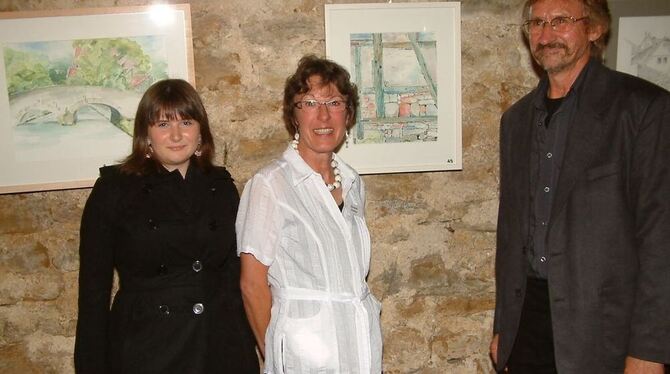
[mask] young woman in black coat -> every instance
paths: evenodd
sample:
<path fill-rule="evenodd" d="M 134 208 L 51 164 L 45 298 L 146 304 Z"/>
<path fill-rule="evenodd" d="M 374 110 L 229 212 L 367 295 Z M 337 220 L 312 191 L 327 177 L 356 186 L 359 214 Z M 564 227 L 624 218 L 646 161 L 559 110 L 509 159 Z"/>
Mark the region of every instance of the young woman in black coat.
<path fill-rule="evenodd" d="M 255 373 L 260 372 L 253 338 L 244 314 L 239 287 L 240 267 L 236 253 L 234 225 L 239 198 L 231 177 L 224 167 L 213 167 L 214 144 L 204 106 L 194 88 L 182 80 L 165 80 L 156 83 L 147 90 L 140 102 L 135 120 L 132 153 L 119 165 L 103 167 L 84 209 L 80 238 L 79 311 L 75 348 L 75 366 L 77 373 Z M 119 273 L 119 288 L 110 307 L 114 268 Z"/>

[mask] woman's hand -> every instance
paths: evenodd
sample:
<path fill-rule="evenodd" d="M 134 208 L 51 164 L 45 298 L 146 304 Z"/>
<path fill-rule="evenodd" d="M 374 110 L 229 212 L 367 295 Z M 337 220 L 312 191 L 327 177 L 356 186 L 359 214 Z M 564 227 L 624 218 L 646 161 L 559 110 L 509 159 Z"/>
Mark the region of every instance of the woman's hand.
<path fill-rule="evenodd" d="M 265 334 L 270 320 L 272 301 L 270 287 L 268 283 L 268 267 L 263 264 L 252 255 L 247 253 L 242 253 L 240 257 L 241 259 L 241 272 L 240 285 L 245 311 L 262 356 L 265 357 Z"/>

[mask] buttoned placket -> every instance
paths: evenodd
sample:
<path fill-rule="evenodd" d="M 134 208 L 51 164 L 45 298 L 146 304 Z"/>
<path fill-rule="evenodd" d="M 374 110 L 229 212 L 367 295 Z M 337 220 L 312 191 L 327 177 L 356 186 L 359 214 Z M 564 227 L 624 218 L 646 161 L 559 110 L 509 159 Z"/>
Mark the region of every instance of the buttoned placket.
<path fill-rule="evenodd" d="M 538 165 L 538 178 L 536 182 L 543 193 L 538 194 L 536 198 L 541 207 L 549 207 L 553 194 L 552 187 L 554 184 L 551 167 L 552 159 L 545 156 L 547 149 L 552 149 L 551 145 L 553 145 L 555 137 L 555 128 L 549 123 L 545 125 L 547 118 L 546 114 L 542 114 L 541 119 L 538 123 L 537 133 L 538 139 L 537 159 Z M 535 223 L 536 237 L 541 237 L 543 241 L 546 236 L 546 224 L 549 214 L 547 210 L 538 210 L 537 204 L 535 207 Z M 546 255 L 546 249 L 544 245 L 540 254 L 536 252 L 533 261 L 537 261 L 535 266 L 539 269 L 540 274 L 544 274 L 544 267 L 547 260 Z M 559 115 L 560 109 L 554 114 L 553 118 Z M 537 248 L 537 241 L 533 248 Z"/>
<path fill-rule="evenodd" d="M 352 229 L 350 221 L 345 220 L 345 216 L 349 216 L 351 213 L 350 209 L 351 203 L 347 201 L 346 197 L 353 183 L 343 180 L 342 187 L 343 191 L 342 192 L 344 204 L 344 208 L 341 212 L 331 193 L 324 184 L 321 176 L 316 172 L 311 180 L 315 187 L 318 191 L 323 202 L 326 202 L 328 212 L 337 224 L 346 240 L 346 246 L 349 260 L 353 269 L 357 269 L 360 275 L 363 270 L 355 259 L 354 246 L 351 230 Z"/>
<path fill-rule="evenodd" d="M 177 196 L 170 195 L 172 198 L 171 203 L 187 217 L 195 214 L 196 209 L 194 192 L 191 189 L 193 183 L 199 182 L 192 179 L 197 177 L 189 169 L 186 180 L 176 173 L 169 174 L 163 182 L 168 184 L 168 188 L 173 188 L 177 190 Z M 203 250 L 204 243 L 198 241 L 194 241 L 191 261 L 190 264 L 183 264 L 175 265 L 173 269 L 169 269 L 162 260 L 157 272 L 161 275 L 167 274 L 169 270 L 176 271 L 186 271 L 191 272 L 191 275 L 201 279 L 204 275 L 202 271 L 205 266 L 205 262 L 200 258 L 204 255 Z M 159 309 L 163 314 L 168 315 L 172 312 L 183 312 L 187 311 L 196 316 L 203 315 L 206 311 L 207 305 L 200 297 L 205 294 L 203 282 L 197 282 L 196 285 L 199 295 L 193 304 L 180 306 L 168 305 L 160 305 Z M 211 193 L 202 198 L 209 199 L 209 203 L 203 205 L 216 206 L 215 201 L 217 196 L 216 189 L 213 185 L 209 189 Z M 190 232 L 192 237 L 195 238 L 198 224 L 194 220 L 188 219 L 191 223 L 182 228 L 186 232 Z M 210 216 L 204 223 L 208 225 L 209 230 L 215 231 L 217 229 L 216 224 L 216 220 Z M 153 230 L 158 230 L 160 225 L 153 219 L 149 219 L 151 225 Z M 151 187 L 145 187 L 145 192 L 150 193 L 155 189 Z"/>
<path fill-rule="evenodd" d="M 342 191 L 344 204 L 344 208 L 341 212 L 331 193 L 324 184 L 321 176 L 316 172 L 311 180 L 320 195 L 321 199 L 325 202 L 329 213 L 339 227 L 345 238 L 348 257 L 352 269 L 357 269 L 357 276 L 364 273 L 354 252 L 354 245 L 351 233 L 351 225 L 350 220 L 345 220 L 345 216 L 347 217 L 351 215 L 351 202 L 346 197 L 354 184 L 343 178 Z M 370 338 L 369 334 L 370 328 L 370 322 L 365 309 L 360 299 L 362 290 L 361 287 L 355 287 L 354 291 L 359 299 L 351 303 L 355 309 L 355 316 L 357 328 L 356 331 L 359 356 L 359 369 L 361 373 L 370 372 L 371 362 L 371 348 L 369 345 Z M 330 290 L 330 284 L 326 285 Z M 323 252 L 320 257 L 324 258 Z"/>
<path fill-rule="evenodd" d="M 549 228 L 549 219 L 559 171 L 555 164 L 561 160 L 553 156 L 559 156 L 560 150 L 556 149 L 562 144 L 560 137 L 561 131 L 565 132 L 566 120 L 565 105 L 560 105 L 550 118 L 550 122 L 545 126 L 547 119 L 546 109 L 539 109 L 536 119 L 537 126 L 535 130 L 536 136 L 533 162 L 537 164 L 537 171 L 535 183 L 533 208 L 534 212 L 533 255 L 532 260 L 534 269 L 541 275 L 546 277 L 547 265 L 550 260 L 547 250 L 546 239 Z M 542 249 L 537 251 L 538 247 Z"/>

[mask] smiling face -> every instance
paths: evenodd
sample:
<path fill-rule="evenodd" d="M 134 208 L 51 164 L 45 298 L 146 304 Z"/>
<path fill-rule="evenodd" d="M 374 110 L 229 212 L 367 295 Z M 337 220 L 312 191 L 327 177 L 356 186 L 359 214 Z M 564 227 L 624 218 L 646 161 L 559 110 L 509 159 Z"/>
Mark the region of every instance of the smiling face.
<path fill-rule="evenodd" d="M 590 44 L 600 36 L 599 28 L 589 27 L 589 19 L 573 23 L 565 32 L 554 31 L 551 26 L 547 24 L 538 33 L 530 33 L 529 42 L 532 55 L 539 65 L 543 67 L 550 75 L 572 70 L 580 70 L 588 61 L 590 57 Z M 579 18 L 586 16 L 584 4 L 578 0 L 540 0 L 533 4 L 530 10 L 530 19 L 540 19 L 548 21 L 560 16 Z"/>
<path fill-rule="evenodd" d="M 184 177 L 188 168 L 190 159 L 198 148 L 200 141 L 200 124 L 195 120 L 178 117 L 172 120 L 168 120 L 165 116 L 161 116 L 162 119 L 152 124 L 148 127 L 148 138 L 152 149 L 151 157 L 154 158 L 164 166 L 169 172 L 178 169 Z"/>
<path fill-rule="evenodd" d="M 300 140 L 298 147 L 298 153 L 310 164 L 312 160 L 317 160 L 325 157 L 329 159 L 337 147 L 342 144 L 346 134 L 347 110 L 338 111 L 329 109 L 325 105 L 317 104 L 315 108 L 309 109 L 304 104 L 302 109 L 295 108 L 295 118 Z M 296 95 L 293 103 L 305 100 L 315 100 L 322 103 L 334 100 L 344 101 L 346 104 L 346 98 L 342 95 L 334 84 L 323 84 L 321 77 L 315 75 L 310 77 L 308 81 L 309 89 L 305 94 Z"/>

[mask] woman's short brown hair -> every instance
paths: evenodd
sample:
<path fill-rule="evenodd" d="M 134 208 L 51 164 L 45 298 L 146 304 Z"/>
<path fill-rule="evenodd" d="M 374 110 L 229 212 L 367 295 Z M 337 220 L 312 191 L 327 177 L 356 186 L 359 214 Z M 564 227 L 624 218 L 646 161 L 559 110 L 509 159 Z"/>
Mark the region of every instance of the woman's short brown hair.
<path fill-rule="evenodd" d="M 284 89 L 283 106 L 283 120 L 286 128 L 291 136 L 295 134 L 297 129 L 296 125 L 294 101 L 296 95 L 305 94 L 310 90 L 308 82 L 311 77 L 316 76 L 320 77 L 323 84 L 333 84 L 344 97 L 345 95 L 347 102 L 347 128 L 351 128 L 356 123 L 356 119 L 359 102 L 358 94 L 356 85 L 350 81 L 350 75 L 344 67 L 330 60 L 312 55 L 307 55 L 300 59 L 297 69 L 294 74 L 287 78 Z"/>
<path fill-rule="evenodd" d="M 163 167 L 157 159 L 145 157 L 150 153 L 148 138 L 148 127 L 162 119 L 172 120 L 181 119 L 189 119 L 197 121 L 200 126 L 201 143 L 199 149 L 202 154 L 198 157 L 191 155 L 191 161 L 204 170 L 208 170 L 213 166 L 212 162 L 215 150 L 213 139 L 210 128 L 207 114 L 199 95 L 189 83 L 180 79 L 166 79 L 154 83 L 144 94 L 139 103 L 134 122 L 133 142 L 131 154 L 123 160 L 120 166 L 121 171 L 128 174 L 135 174 L 144 175 L 153 170 L 159 170 Z"/>

